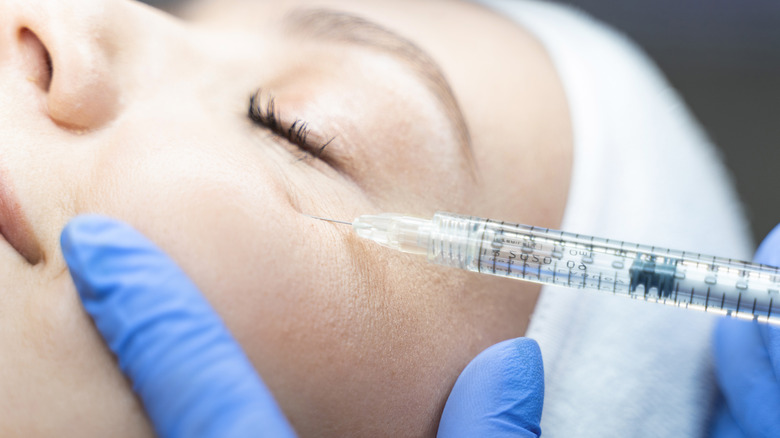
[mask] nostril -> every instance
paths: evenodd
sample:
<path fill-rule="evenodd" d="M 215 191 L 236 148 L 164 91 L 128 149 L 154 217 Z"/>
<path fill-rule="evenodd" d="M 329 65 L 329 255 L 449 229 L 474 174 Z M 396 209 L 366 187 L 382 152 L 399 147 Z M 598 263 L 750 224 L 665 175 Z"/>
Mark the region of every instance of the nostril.
<path fill-rule="evenodd" d="M 35 84 L 25 88 L 35 100 L 41 114 L 60 128 L 77 131 L 90 131 L 98 128 L 114 118 L 119 108 L 119 77 L 114 75 L 120 71 L 119 65 L 126 65 L 126 58 L 119 58 L 119 43 L 124 41 L 124 34 L 116 35 L 112 27 L 116 22 L 106 23 L 100 17 L 101 8 L 85 15 L 67 12 L 66 17 L 76 17 L 73 22 L 47 21 L 47 13 L 40 17 L 38 22 L 30 21 L 13 28 L 15 42 L 12 46 L 14 62 L 21 65 L 14 70 Z M 70 2 L 47 2 L 52 5 L 63 3 L 63 14 Z M 97 6 L 105 2 L 86 2 Z"/>
<path fill-rule="evenodd" d="M 36 84 L 43 90 L 48 92 L 50 87 L 53 76 L 53 65 L 51 55 L 37 35 L 28 28 L 22 28 L 19 32 L 18 36 L 28 70 L 28 80 Z"/>

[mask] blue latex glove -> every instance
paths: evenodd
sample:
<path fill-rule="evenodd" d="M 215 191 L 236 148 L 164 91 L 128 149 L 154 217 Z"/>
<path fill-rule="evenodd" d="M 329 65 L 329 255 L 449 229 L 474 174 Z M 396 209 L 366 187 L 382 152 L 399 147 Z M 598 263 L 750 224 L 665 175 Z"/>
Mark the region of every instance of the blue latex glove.
<path fill-rule="evenodd" d="M 711 435 L 716 438 L 749 438 L 780 437 L 780 354 L 780 329 L 773 326 L 727 318 L 723 318 L 718 324 L 714 333 L 714 348 L 717 379 L 725 400 L 719 405 Z M 760 246 L 755 258 L 756 262 L 780 267 L 780 226 L 774 229 Z"/>
<path fill-rule="evenodd" d="M 84 306 L 108 344 L 118 358 L 120 367 L 131 381 L 160 437 L 254 437 L 261 436 L 284 437 L 294 436 L 294 432 L 270 393 L 239 346 L 206 300 L 178 266 L 142 235 L 127 225 L 104 217 L 94 215 L 77 217 L 68 224 L 61 236 L 62 249 Z"/>
<path fill-rule="evenodd" d="M 456 382 L 445 406 L 438 431 L 438 437 L 518 437 L 522 438 L 539 437 L 541 433 L 540 424 L 544 393 L 543 367 L 541 353 L 536 342 L 526 338 L 518 338 L 499 343 L 485 350 L 466 367 Z"/>

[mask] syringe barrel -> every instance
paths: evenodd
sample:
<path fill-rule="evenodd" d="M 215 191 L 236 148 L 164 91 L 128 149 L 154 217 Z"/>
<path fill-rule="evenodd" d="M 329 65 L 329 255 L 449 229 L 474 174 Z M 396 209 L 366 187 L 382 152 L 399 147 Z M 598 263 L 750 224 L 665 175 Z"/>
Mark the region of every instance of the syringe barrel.
<path fill-rule="evenodd" d="M 483 240 L 485 230 L 484 219 L 439 212 L 435 214 L 431 222 L 429 244 L 427 254 L 428 260 L 434 263 L 473 271 L 472 265 L 478 260 L 479 248 Z"/>
<path fill-rule="evenodd" d="M 512 268 L 522 260 L 533 263 L 533 257 L 529 260 L 521 255 L 528 252 L 528 248 L 524 246 L 523 236 L 528 236 L 534 227 L 518 224 L 508 224 L 481 218 L 438 212 L 432 218 L 427 256 L 430 262 L 476 272 L 492 274 L 500 276 L 522 277 L 522 273 Z M 545 250 L 540 247 L 536 250 L 543 250 L 537 255 L 548 256 L 551 254 L 542 254 Z"/>
<path fill-rule="evenodd" d="M 780 273 L 777 268 L 728 259 L 653 247 L 529 226 L 445 213 L 436 213 L 426 230 L 427 256 L 430 262 L 481 273 L 579 289 L 591 289 L 632 298 L 780 324 Z"/>

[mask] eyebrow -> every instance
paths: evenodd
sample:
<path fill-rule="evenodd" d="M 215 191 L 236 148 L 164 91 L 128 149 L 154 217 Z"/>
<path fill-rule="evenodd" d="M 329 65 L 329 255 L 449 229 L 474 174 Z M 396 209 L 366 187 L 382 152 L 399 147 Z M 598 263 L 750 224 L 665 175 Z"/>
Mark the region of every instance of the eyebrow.
<path fill-rule="evenodd" d="M 294 31 L 310 37 L 334 41 L 351 43 L 388 54 L 400 60 L 419 76 L 439 103 L 453 128 L 462 152 L 465 156 L 473 174 L 476 170 L 470 134 L 461 110 L 449 84 L 441 70 L 432 58 L 423 50 L 407 39 L 375 23 L 354 15 L 325 9 L 302 9 L 293 12 L 285 17 L 284 24 Z"/>

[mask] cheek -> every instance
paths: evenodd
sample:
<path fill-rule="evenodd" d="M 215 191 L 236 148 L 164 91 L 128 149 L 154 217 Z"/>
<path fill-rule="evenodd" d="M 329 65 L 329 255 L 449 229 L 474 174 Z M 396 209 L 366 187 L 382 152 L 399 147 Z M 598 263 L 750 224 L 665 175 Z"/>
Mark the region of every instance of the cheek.
<path fill-rule="evenodd" d="M 351 237 L 331 239 L 325 232 L 310 237 L 322 239 L 323 245 L 312 248 L 310 254 L 294 254 L 286 266 L 278 267 L 274 273 L 259 267 L 255 276 L 248 275 L 243 278 L 250 284 L 233 284 L 225 296 L 215 297 L 236 336 L 298 430 L 316 434 L 324 424 L 341 431 L 368 424 L 380 425 L 389 418 L 408 418 L 410 424 L 434 419 L 451 377 L 460 365 L 449 342 L 458 319 L 452 303 L 443 292 L 457 288 L 435 272 L 431 275 L 426 266 L 412 259 L 367 246 Z M 462 326 L 460 340 L 468 338 Z"/>
<path fill-rule="evenodd" d="M 23 299 L 14 306 L 15 312 L 10 315 L 4 315 L 0 332 L 0 408 L 3 413 L 3 420 L 0 424 L 0 436 L 15 436 L 22 430 L 43 435 L 53 430 L 79 430 L 90 436 L 152 436 L 152 430 L 138 401 L 132 393 L 129 384 L 118 368 L 113 357 L 82 307 L 68 272 L 64 271 L 61 275 L 47 283 L 45 287 L 27 286 Z"/>
<path fill-rule="evenodd" d="M 104 167 L 111 176 L 90 186 L 102 189 L 91 209 L 128 221 L 172 256 L 195 282 L 224 319 L 296 426 L 360 424 L 383 424 L 390 418 L 433 419 L 454 370 L 451 346 L 442 340 L 453 337 L 453 325 L 463 336 L 464 324 L 457 324 L 452 302 L 441 292 L 456 288 L 452 281 L 424 273 L 423 263 L 350 239 L 347 230 L 301 217 L 287 192 L 294 185 L 277 182 L 290 180 L 273 172 L 280 164 L 274 161 L 265 168 L 246 170 L 235 156 L 216 156 L 190 143 L 185 151 L 169 145 L 151 150 L 148 155 L 115 157 Z M 350 210 L 367 204 L 350 195 L 315 196 L 312 204 Z M 122 163 L 122 169 L 113 169 L 110 163 Z M 433 359 L 449 368 L 430 365 Z"/>
<path fill-rule="evenodd" d="M 180 158 L 175 168 L 167 167 L 165 172 L 151 165 L 135 170 L 133 180 L 144 184 L 126 184 L 113 190 L 122 193 L 121 202 L 107 202 L 101 210 L 129 222 L 149 237 L 174 258 L 203 292 L 250 354 L 261 357 L 256 363 L 262 367 L 276 356 L 295 356 L 290 351 L 323 342 L 322 333 L 334 333 L 334 327 L 353 326 L 351 313 L 340 311 L 345 307 L 336 300 L 353 287 L 348 282 L 350 267 L 335 227 L 325 227 L 301 216 L 296 212 L 287 193 L 260 172 L 254 177 L 217 179 L 221 168 L 236 168 L 226 164 L 207 169 L 199 161 L 179 171 Z M 197 168 L 198 179 L 188 174 L 191 168 Z"/>

